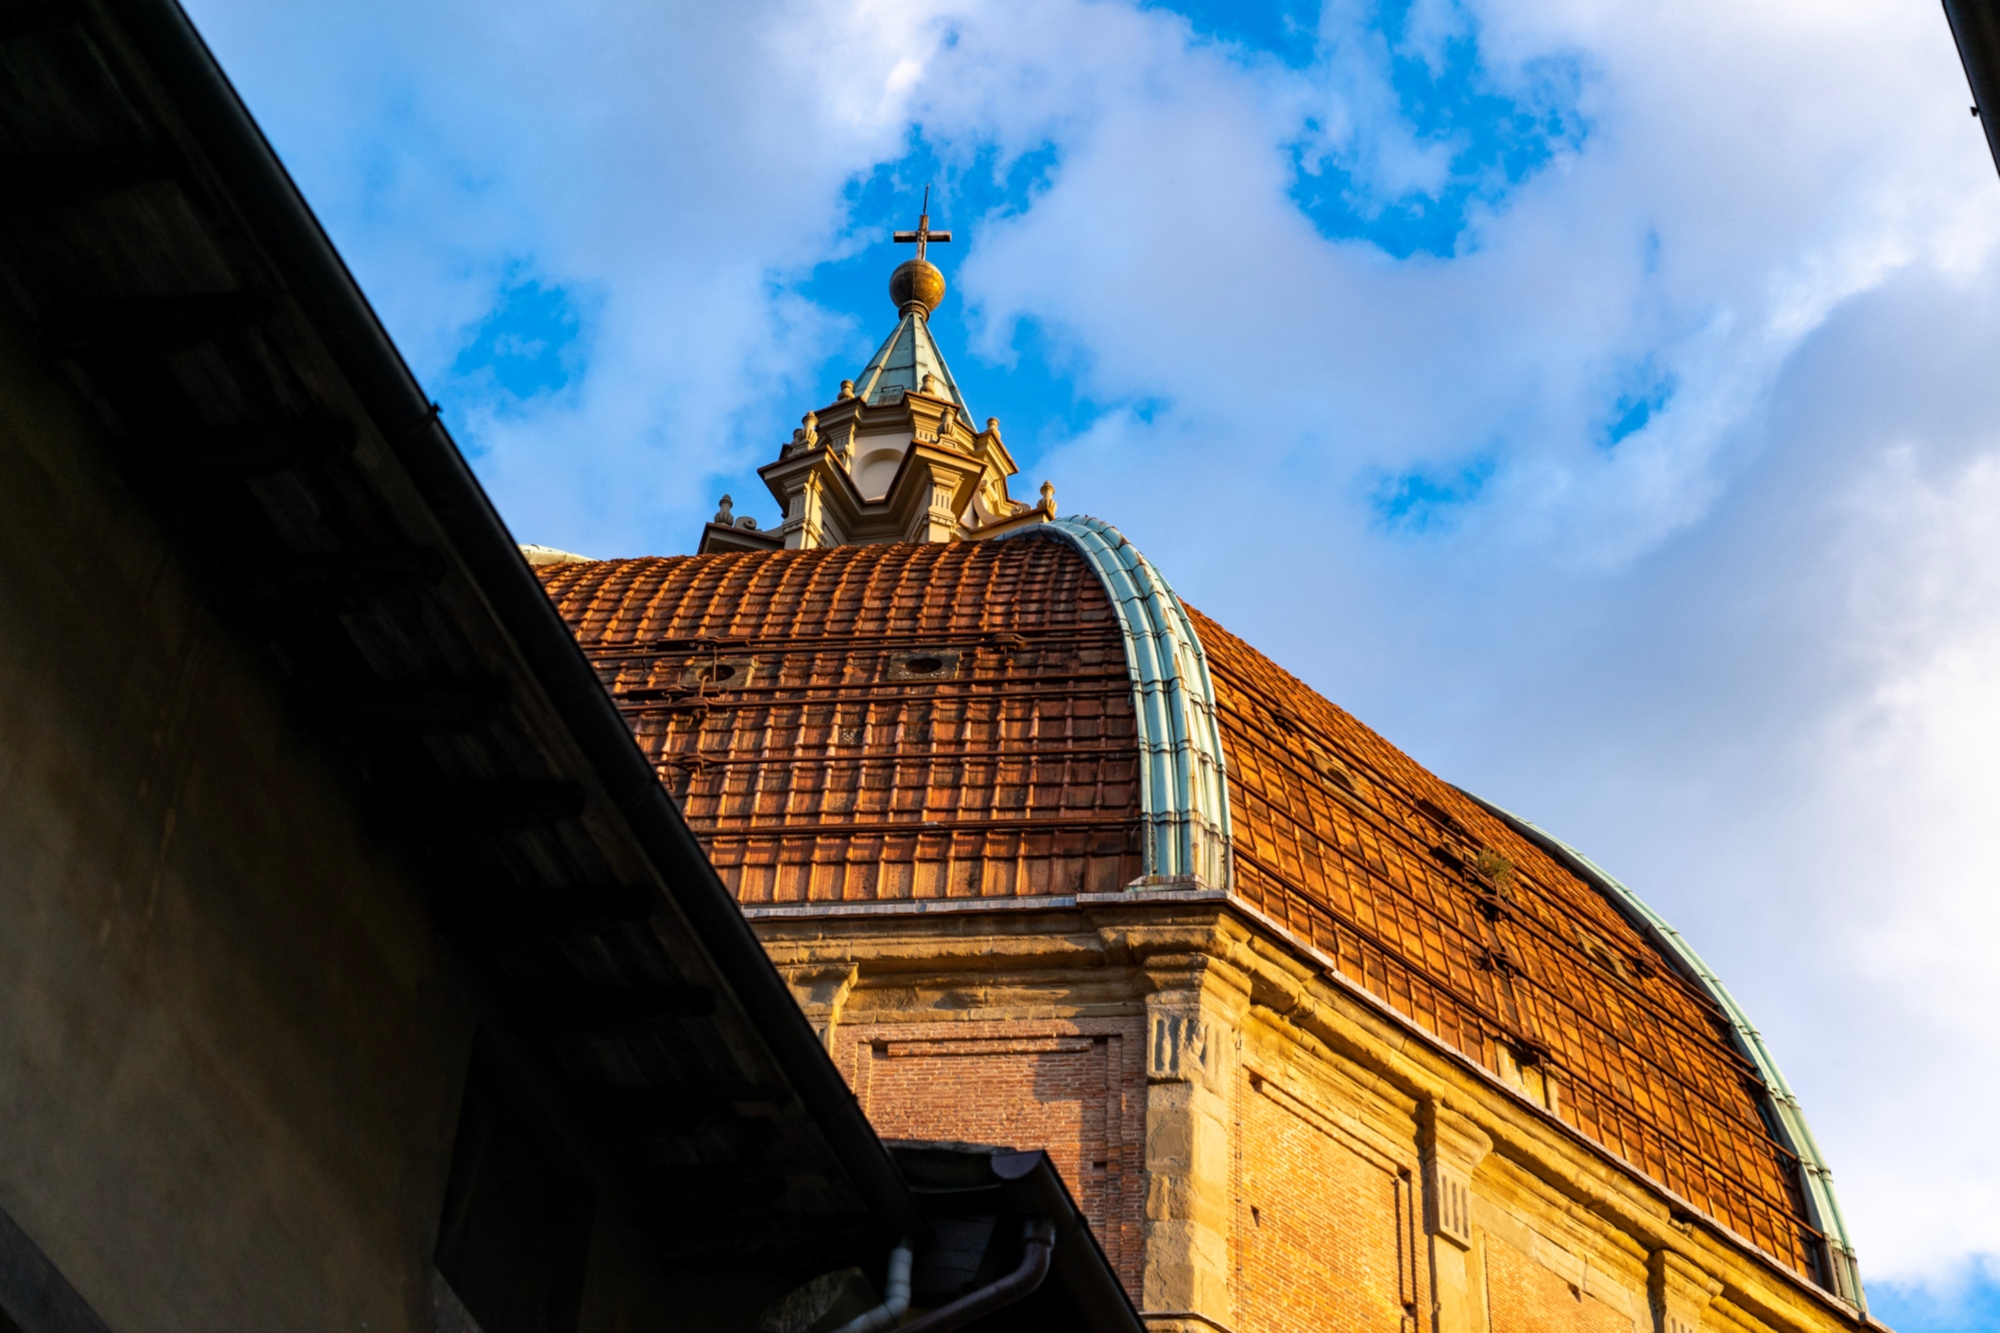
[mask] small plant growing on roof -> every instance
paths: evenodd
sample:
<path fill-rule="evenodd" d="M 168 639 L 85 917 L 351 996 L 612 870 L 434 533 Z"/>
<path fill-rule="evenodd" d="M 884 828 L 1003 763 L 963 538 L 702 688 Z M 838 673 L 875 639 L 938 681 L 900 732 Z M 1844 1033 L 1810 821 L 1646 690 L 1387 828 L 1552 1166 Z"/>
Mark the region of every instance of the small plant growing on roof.
<path fill-rule="evenodd" d="M 1515 872 L 1513 863 L 1506 857 L 1490 849 L 1481 849 L 1475 862 L 1475 867 L 1479 873 L 1510 894 L 1515 886 Z"/>

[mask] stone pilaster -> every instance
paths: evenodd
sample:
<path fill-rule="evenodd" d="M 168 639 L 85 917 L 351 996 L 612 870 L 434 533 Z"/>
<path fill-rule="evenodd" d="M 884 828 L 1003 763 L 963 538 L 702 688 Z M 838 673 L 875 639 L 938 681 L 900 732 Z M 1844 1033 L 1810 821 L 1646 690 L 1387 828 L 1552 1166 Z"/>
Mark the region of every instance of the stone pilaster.
<path fill-rule="evenodd" d="M 1425 1225 L 1428 1236 L 1437 1333 L 1473 1333 L 1487 1325 L 1474 1269 L 1473 1176 L 1493 1146 L 1490 1137 L 1462 1114 L 1436 1099 L 1428 1099 L 1419 1106 L 1419 1127 L 1424 1189 Z"/>
<path fill-rule="evenodd" d="M 837 961 L 785 965 L 781 970 L 795 998 L 824 1045 L 833 1051 L 833 1035 L 846 1001 L 859 978 L 860 966 L 851 962 Z"/>
<path fill-rule="evenodd" d="M 1248 1000 L 1242 980 L 1203 955 L 1150 958 L 1144 966 L 1151 988 L 1146 1000 L 1145 1259 L 1142 1280 L 1142 1309 L 1188 1318 L 1148 1320 L 1153 1330 L 1202 1329 L 1206 1320 L 1228 1328 L 1233 1316 L 1230 1275 L 1232 1113 L 1230 1099 L 1237 1035 Z"/>
<path fill-rule="evenodd" d="M 1678 1253 L 1663 1249 L 1652 1252 L 1649 1261 L 1649 1291 L 1656 1333 L 1701 1333 L 1705 1311 L 1721 1290 L 1721 1285 L 1699 1266 Z"/>
<path fill-rule="evenodd" d="M 960 523 L 954 503 L 961 478 L 932 469 L 929 481 L 929 504 L 919 520 L 915 540 L 927 542 L 943 542 L 952 540 L 958 534 Z"/>
<path fill-rule="evenodd" d="M 787 549 L 816 549 L 829 544 L 825 530 L 822 480 L 810 470 L 797 479 L 796 487 L 788 496 L 785 516 L 780 530 Z"/>

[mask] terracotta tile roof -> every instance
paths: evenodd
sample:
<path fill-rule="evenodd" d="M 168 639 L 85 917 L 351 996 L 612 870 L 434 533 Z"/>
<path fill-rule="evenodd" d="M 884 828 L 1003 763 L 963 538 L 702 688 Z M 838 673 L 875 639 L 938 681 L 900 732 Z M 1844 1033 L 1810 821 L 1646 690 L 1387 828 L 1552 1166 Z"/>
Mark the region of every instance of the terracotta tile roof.
<path fill-rule="evenodd" d="M 1214 679 L 1228 761 L 1237 895 L 1331 958 L 1342 974 L 1454 1048 L 1495 1072 L 1523 1053 L 1553 1075 L 1555 1112 L 1566 1122 L 1803 1274 L 1817 1278 L 1818 1239 L 1806 1224 L 1795 1161 L 1763 1124 L 1758 1073 L 1731 1045 L 1721 1011 L 1589 884 L 1227 630 L 1191 608 Z"/>
<path fill-rule="evenodd" d="M 999 896 L 1115 890 L 1142 873 L 1134 727 L 1121 638 L 1105 591 L 1074 551 L 1049 542 L 876 546 L 631 560 L 548 567 L 539 572 L 728 883 L 745 903 Z"/>
<path fill-rule="evenodd" d="M 745 903 L 1008 896 L 1113 891 L 1142 874 L 1134 725 L 1122 644 L 1104 591 L 1075 550 L 1051 541 L 1003 541 L 712 555 L 543 567 L 539 573 L 732 888 Z M 1192 612 L 1213 674 L 1228 766 L 1237 896 L 1334 962 L 1342 974 L 1447 1045 L 1503 1077 L 1526 1061 L 1560 1119 L 1805 1275 L 1819 1277 L 1795 1163 L 1763 1124 L 1756 1070 L 1733 1050 L 1719 1009 L 1590 885 L 1212 620 Z"/>

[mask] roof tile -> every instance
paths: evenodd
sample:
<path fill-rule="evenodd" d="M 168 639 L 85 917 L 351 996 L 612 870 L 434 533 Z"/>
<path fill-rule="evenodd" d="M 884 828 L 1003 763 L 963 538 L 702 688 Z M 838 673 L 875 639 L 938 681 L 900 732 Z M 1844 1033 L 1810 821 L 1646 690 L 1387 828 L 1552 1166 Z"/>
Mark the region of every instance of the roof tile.
<path fill-rule="evenodd" d="M 860 547 L 548 566 L 543 579 L 729 884 L 745 903 L 1059 894 L 1115 890 L 1141 874 L 1135 731 L 1120 635 L 1106 594 L 1077 554 L 1053 542 Z"/>
<path fill-rule="evenodd" d="M 1803 1274 L 1814 1274 L 1817 1237 L 1806 1224 L 1794 1160 L 1764 1126 L 1748 1063 L 1733 1050 L 1720 1012 L 1597 891 L 1472 801 L 1210 619 L 1191 609 L 1215 684 L 1229 772 L 1238 895 L 1333 959 L 1342 974 L 1497 1075 L 1503 1058 L 1536 1057 L 1558 1085 L 1555 1114 Z M 1331 911 L 1331 925 L 1314 923 L 1317 938 L 1298 927 L 1316 905 Z M 1279 845 L 1306 846 L 1307 856 L 1281 856 Z"/>
<path fill-rule="evenodd" d="M 1136 734 L 1120 632 L 1103 589 L 1074 549 L 1055 542 L 1023 541 L 856 547 L 558 565 L 538 571 L 728 883 L 745 903 L 1035 896 L 1114 890 L 1142 875 Z M 1589 884 L 1212 620 L 1191 610 L 1214 680 L 1229 777 L 1236 895 L 1386 1005 L 1497 1075 L 1512 1061 L 1538 1063 L 1556 1085 L 1553 1114 L 1803 1274 L 1816 1270 L 1795 1164 L 1763 1124 L 1751 1066 L 1734 1051 L 1718 1008 Z"/>

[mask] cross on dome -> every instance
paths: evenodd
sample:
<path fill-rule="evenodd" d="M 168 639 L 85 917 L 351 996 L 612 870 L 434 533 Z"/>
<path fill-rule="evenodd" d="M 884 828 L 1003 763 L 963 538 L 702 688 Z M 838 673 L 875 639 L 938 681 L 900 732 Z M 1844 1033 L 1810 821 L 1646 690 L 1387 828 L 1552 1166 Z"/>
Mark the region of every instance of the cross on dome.
<path fill-rule="evenodd" d="M 926 256 L 929 243 L 951 241 L 951 231 L 931 228 L 927 186 L 916 229 L 893 232 L 894 241 L 918 247 L 890 276 L 888 293 L 898 312 L 897 324 L 856 377 L 842 381 L 836 400 L 811 413 L 761 474 L 784 515 L 775 530 L 746 528 L 730 509 L 704 528 L 702 551 L 804 549 L 883 542 L 949 542 L 987 539 L 1046 523 L 1055 517 L 1053 495 L 1046 487 L 1040 504 L 1013 499 L 1007 482 L 1018 470 L 992 417 L 979 429 L 927 323 L 946 295 L 946 278 Z"/>
<path fill-rule="evenodd" d="M 918 226 L 915 230 L 893 232 L 895 243 L 914 243 L 917 247 L 916 256 L 900 264 L 891 275 L 890 286 L 891 299 L 903 315 L 927 318 L 943 300 L 946 289 L 944 275 L 927 258 L 928 243 L 948 242 L 953 238 L 950 230 L 930 228 L 928 204 L 930 190 L 927 185 Z"/>
<path fill-rule="evenodd" d="M 952 239 L 952 233 L 949 229 L 931 230 L 928 224 L 928 199 L 931 188 L 927 185 L 917 230 L 909 231 L 897 231 L 892 234 L 895 243 L 915 243 L 917 247 L 916 256 L 917 261 L 925 261 L 928 242 L 949 243 Z"/>

